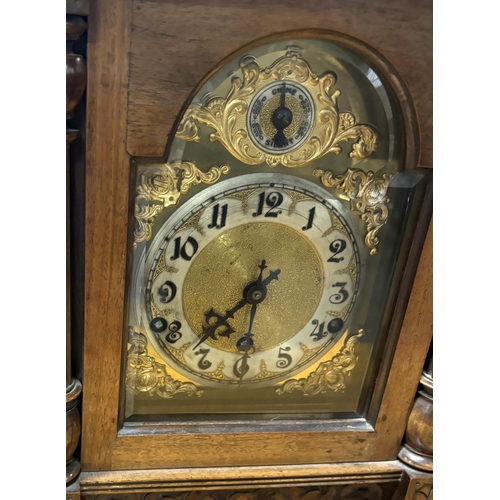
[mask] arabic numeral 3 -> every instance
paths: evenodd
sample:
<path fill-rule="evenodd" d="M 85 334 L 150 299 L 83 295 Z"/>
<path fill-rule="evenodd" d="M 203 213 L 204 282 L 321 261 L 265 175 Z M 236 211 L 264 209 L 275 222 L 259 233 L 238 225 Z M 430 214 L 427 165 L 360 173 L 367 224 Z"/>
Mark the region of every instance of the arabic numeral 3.
<path fill-rule="evenodd" d="M 334 294 L 330 296 L 329 301 L 333 304 L 340 304 L 344 302 L 348 299 L 349 295 L 347 291 L 343 288 L 348 284 L 345 282 L 337 282 L 332 285 L 333 288 L 338 288 L 338 289 Z"/>

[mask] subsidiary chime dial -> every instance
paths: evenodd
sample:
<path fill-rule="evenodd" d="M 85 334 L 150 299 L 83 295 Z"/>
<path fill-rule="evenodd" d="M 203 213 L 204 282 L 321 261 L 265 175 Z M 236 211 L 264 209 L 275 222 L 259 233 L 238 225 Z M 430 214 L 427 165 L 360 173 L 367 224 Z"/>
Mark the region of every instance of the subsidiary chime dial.
<path fill-rule="evenodd" d="M 314 105 L 313 100 L 307 89 L 298 83 L 287 81 L 279 81 L 266 86 L 259 91 L 250 103 L 247 121 L 247 127 L 251 138 L 255 145 L 266 152 L 278 154 L 290 151 L 301 145 L 307 138 L 311 132 L 314 121 Z"/>
<path fill-rule="evenodd" d="M 146 327 L 155 339 L 162 357 L 183 373 L 203 384 L 237 386 L 264 385 L 285 379 L 315 361 L 336 342 L 345 329 L 355 303 L 359 281 L 359 256 L 356 241 L 340 208 L 324 197 L 326 193 L 309 182 L 274 174 L 252 174 L 214 186 L 186 204 L 164 225 L 154 241 L 146 267 L 148 273 L 145 298 L 141 313 Z"/>

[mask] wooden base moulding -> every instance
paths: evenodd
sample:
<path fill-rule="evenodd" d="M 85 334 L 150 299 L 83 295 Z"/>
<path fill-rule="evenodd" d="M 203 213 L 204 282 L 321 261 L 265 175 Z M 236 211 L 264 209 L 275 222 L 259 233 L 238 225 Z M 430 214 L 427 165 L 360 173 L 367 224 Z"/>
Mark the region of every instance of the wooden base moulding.
<path fill-rule="evenodd" d="M 305 465 L 301 466 L 281 466 L 196 468 L 140 470 L 81 473 L 80 480 L 82 498 L 90 500 L 158 500 L 167 498 L 181 500 L 317 500 L 338 498 L 357 500 L 387 500 L 392 499 L 404 472 L 399 461 L 380 462 Z"/>

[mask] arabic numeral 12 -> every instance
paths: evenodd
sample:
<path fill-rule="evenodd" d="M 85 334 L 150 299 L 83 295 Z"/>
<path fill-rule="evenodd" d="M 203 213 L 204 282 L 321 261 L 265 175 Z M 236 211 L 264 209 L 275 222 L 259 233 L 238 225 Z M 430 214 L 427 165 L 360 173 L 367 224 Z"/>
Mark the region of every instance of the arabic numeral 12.
<path fill-rule="evenodd" d="M 267 195 L 267 198 L 265 192 L 259 193 L 259 201 L 257 211 L 252 214 L 254 218 L 255 217 L 262 215 L 264 207 L 264 202 L 269 207 L 270 207 L 264 215 L 264 217 L 270 217 L 275 218 L 283 212 L 280 210 L 275 210 L 283 203 L 283 195 L 278 192 L 272 192 Z"/>

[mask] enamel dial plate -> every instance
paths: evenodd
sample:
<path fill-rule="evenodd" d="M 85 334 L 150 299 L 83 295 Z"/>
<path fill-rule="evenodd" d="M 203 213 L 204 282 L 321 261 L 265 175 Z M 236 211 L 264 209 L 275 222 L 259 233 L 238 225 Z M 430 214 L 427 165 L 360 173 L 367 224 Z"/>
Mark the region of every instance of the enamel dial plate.
<path fill-rule="evenodd" d="M 151 341 L 167 364 L 202 385 L 236 387 L 257 387 L 279 382 L 311 365 L 331 349 L 346 330 L 356 303 L 360 279 L 360 257 L 355 237 L 338 202 L 331 199 L 326 191 L 307 181 L 280 174 L 250 174 L 210 187 L 176 211 L 158 232 L 149 252 L 144 271 L 144 289 L 137 313 Z"/>

